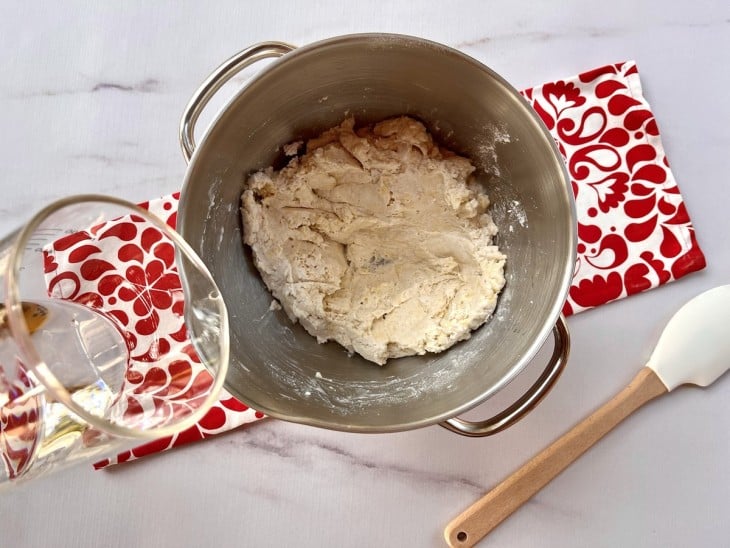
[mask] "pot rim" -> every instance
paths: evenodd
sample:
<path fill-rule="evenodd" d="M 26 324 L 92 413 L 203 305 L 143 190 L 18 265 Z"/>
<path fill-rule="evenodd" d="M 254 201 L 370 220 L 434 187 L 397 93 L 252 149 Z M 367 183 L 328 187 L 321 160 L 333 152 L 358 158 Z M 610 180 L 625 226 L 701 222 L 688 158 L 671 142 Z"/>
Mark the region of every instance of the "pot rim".
<path fill-rule="evenodd" d="M 385 426 L 351 425 L 336 423 L 311 417 L 281 413 L 247 397 L 234 387 L 225 386 L 226 390 L 247 405 L 273 418 L 338 431 L 360 433 L 385 433 L 406 431 L 442 423 L 474 408 L 483 403 L 511 382 L 525 369 L 541 348 L 558 322 L 569 291 L 577 255 L 577 214 L 568 171 L 554 138 L 536 112 L 519 91 L 500 75 L 478 60 L 456 49 L 434 41 L 410 35 L 393 33 L 357 33 L 334 36 L 297 47 L 274 60 L 258 72 L 239 90 L 235 93 L 217 113 L 199 144 L 193 152 L 184 179 L 179 202 L 184 206 L 192 174 L 200 156 L 206 153 L 207 136 L 243 93 L 259 84 L 270 71 L 281 70 L 282 65 L 294 63 L 301 57 L 323 49 L 354 42 L 362 42 L 363 47 L 384 48 L 395 45 L 432 48 L 460 62 L 466 63 L 485 73 L 509 91 L 536 125 L 552 151 L 556 166 L 562 175 L 571 221 L 571 227 L 568 239 L 570 251 L 563 261 L 563 275 L 558 286 L 558 296 L 552 304 L 537 335 L 525 353 L 516 361 L 502 378 L 480 394 L 451 410 L 420 420 Z M 183 206 L 183 214 L 178 216 L 178 229 L 184 236 L 185 218 Z M 268 43 L 281 45 L 281 41 Z"/>

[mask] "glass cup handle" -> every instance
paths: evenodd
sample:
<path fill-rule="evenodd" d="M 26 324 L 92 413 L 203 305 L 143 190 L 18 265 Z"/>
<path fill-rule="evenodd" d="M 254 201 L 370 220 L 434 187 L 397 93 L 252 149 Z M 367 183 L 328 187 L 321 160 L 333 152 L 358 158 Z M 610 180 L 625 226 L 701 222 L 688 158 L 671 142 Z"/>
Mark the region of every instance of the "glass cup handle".
<path fill-rule="evenodd" d="M 295 49 L 295 46 L 282 42 L 269 41 L 256 44 L 234 55 L 219 66 L 203 83 L 193 95 L 185 108 L 181 121 L 179 131 L 179 138 L 186 164 L 190 161 L 196 146 L 194 136 L 195 125 L 201 112 L 216 92 L 235 75 L 245 68 L 263 59 L 274 57 L 279 57 Z"/>
<path fill-rule="evenodd" d="M 505 410 L 490 418 L 482 421 L 469 421 L 456 417 L 443 421 L 440 425 L 453 432 L 470 437 L 482 437 L 495 434 L 511 426 L 520 420 L 536 406 L 552 388 L 562 372 L 567 362 L 570 348 L 570 337 L 565 319 L 561 314 L 553 330 L 553 335 L 555 340 L 553 353 L 546 367 L 540 376 L 528 390 L 513 404 Z"/>

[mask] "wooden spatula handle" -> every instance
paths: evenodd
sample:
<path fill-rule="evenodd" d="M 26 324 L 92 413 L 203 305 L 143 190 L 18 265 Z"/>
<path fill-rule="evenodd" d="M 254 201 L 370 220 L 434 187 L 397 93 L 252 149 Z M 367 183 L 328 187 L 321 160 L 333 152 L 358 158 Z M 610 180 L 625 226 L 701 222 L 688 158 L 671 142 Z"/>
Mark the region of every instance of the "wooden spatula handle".
<path fill-rule="evenodd" d="M 650 368 L 643 368 L 625 389 L 525 464 L 447 525 L 444 533 L 447 543 L 453 547 L 471 547 L 522 505 L 624 419 L 648 401 L 667 392 L 667 388 Z"/>

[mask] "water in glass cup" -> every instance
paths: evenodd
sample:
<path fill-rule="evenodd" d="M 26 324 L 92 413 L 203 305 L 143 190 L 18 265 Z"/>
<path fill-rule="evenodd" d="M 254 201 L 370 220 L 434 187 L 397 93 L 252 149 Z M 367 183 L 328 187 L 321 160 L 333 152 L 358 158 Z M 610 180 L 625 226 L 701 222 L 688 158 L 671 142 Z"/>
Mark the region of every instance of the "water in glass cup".
<path fill-rule="evenodd" d="M 150 440 L 185 429 L 200 419 L 217 397 L 228 363 L 227 314 L 215 284 L 202 263 L 179 237 L 162 222 L 132 205 L 113 198 L 89 196 L 62 200 L 41 211 L 16 238 L 0 241 L 0 292 L 4 303 L 0 307 L 0 488 L 82 461 L 98 460 Z M 160 390 L 159 381 L 150 388 L 130 382 L 151 371 L 170 377 L 172 383 L 180 382 L 165 361 L 163 338 L 151 333 L 149 349 L 136 363 L 130 353 L 140 339 L 120 317 L 105 310 L 98 295 L 93 299 L 79 292 L 79 278 L 59 276 L 61 282 L 49 288 L 46 274 L 52 269 L 47 250 L 60 235 L 81 233 L 87 246 L 110 253 L 129 245 L 128 233 L 116 244 L 109 234 L 89 227 L 102 227 L 127 218 L 149 236 L 151 229 L 161 232 L 152 239 L 167 246 L 168 263 L 174 246 L 175 263 L 166 275 L 174 278 L 177 264 L 182 260 L 192 265 L 193 274 L 163 290 L 122 273 L 108 272 L 116 287 L 160 322 L 154 300 L 176 305 L 173 320 L 179 321 L 180 332 L 187 334 L 189 346 L 208 381 L 181 395 L 169 389 Z M 139 270 L 149 267 L 128 263 Z"/>

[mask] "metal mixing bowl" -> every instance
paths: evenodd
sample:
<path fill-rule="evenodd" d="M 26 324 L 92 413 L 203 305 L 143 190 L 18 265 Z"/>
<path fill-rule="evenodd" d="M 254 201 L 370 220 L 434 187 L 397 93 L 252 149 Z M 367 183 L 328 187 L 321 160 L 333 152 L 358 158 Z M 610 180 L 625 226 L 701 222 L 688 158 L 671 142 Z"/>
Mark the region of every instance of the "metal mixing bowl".
<path fill-rule="evenodd" d="M 345 431 L 382 432 L 405 430 L 442 422 L 466 435 L 492 433 L 512 423 L 544 395 L 564 365 L 568 343 L 560 312 L 567 294 L 575 259 L 576 215 L 568 177 L 552 137 L 520 94 L 493 71 L 462 53 L 433 42 L 400 35 L 368 34 L 337 37 L 299 48 L 273 42 L 254 46 L 227 61 L 204 83 L 188 105 L 181 128 L 184 151 L 191 157 L 179 205 L 178 229 L 207 265 L 224 296 L 230 315 L 231 361 L 225 387 L 247 405 L 281 419 Z M 282 144 L 310 137 L 341 122 L 350 113 L 360 124 L 406 113 L 423 121 L 441 144 L 472 159 L 492 201 L 492 215 L 500 230 L 496 241 L 507 256 L 506 283 L 493 318 L 465 341 L 440 354 L 395 359 L 382 368 L 348 353 L 337 343 L 320 344 L 280 311 L 270 311 L 271 298 L 241 240 L 240 197 L 247 174 L 271 165 L 282 166 Z M 554 329 L 557 347 L 542 379 L 511 410 L 488 425 L 468 423 L 454 417 L 489 398 L 524 368 Z M 281 56 L 262 70 L 220 112 L 194 154 L 193 127 L 202 107 L 222 84 L 242 68 L 265 57 Z"/>

